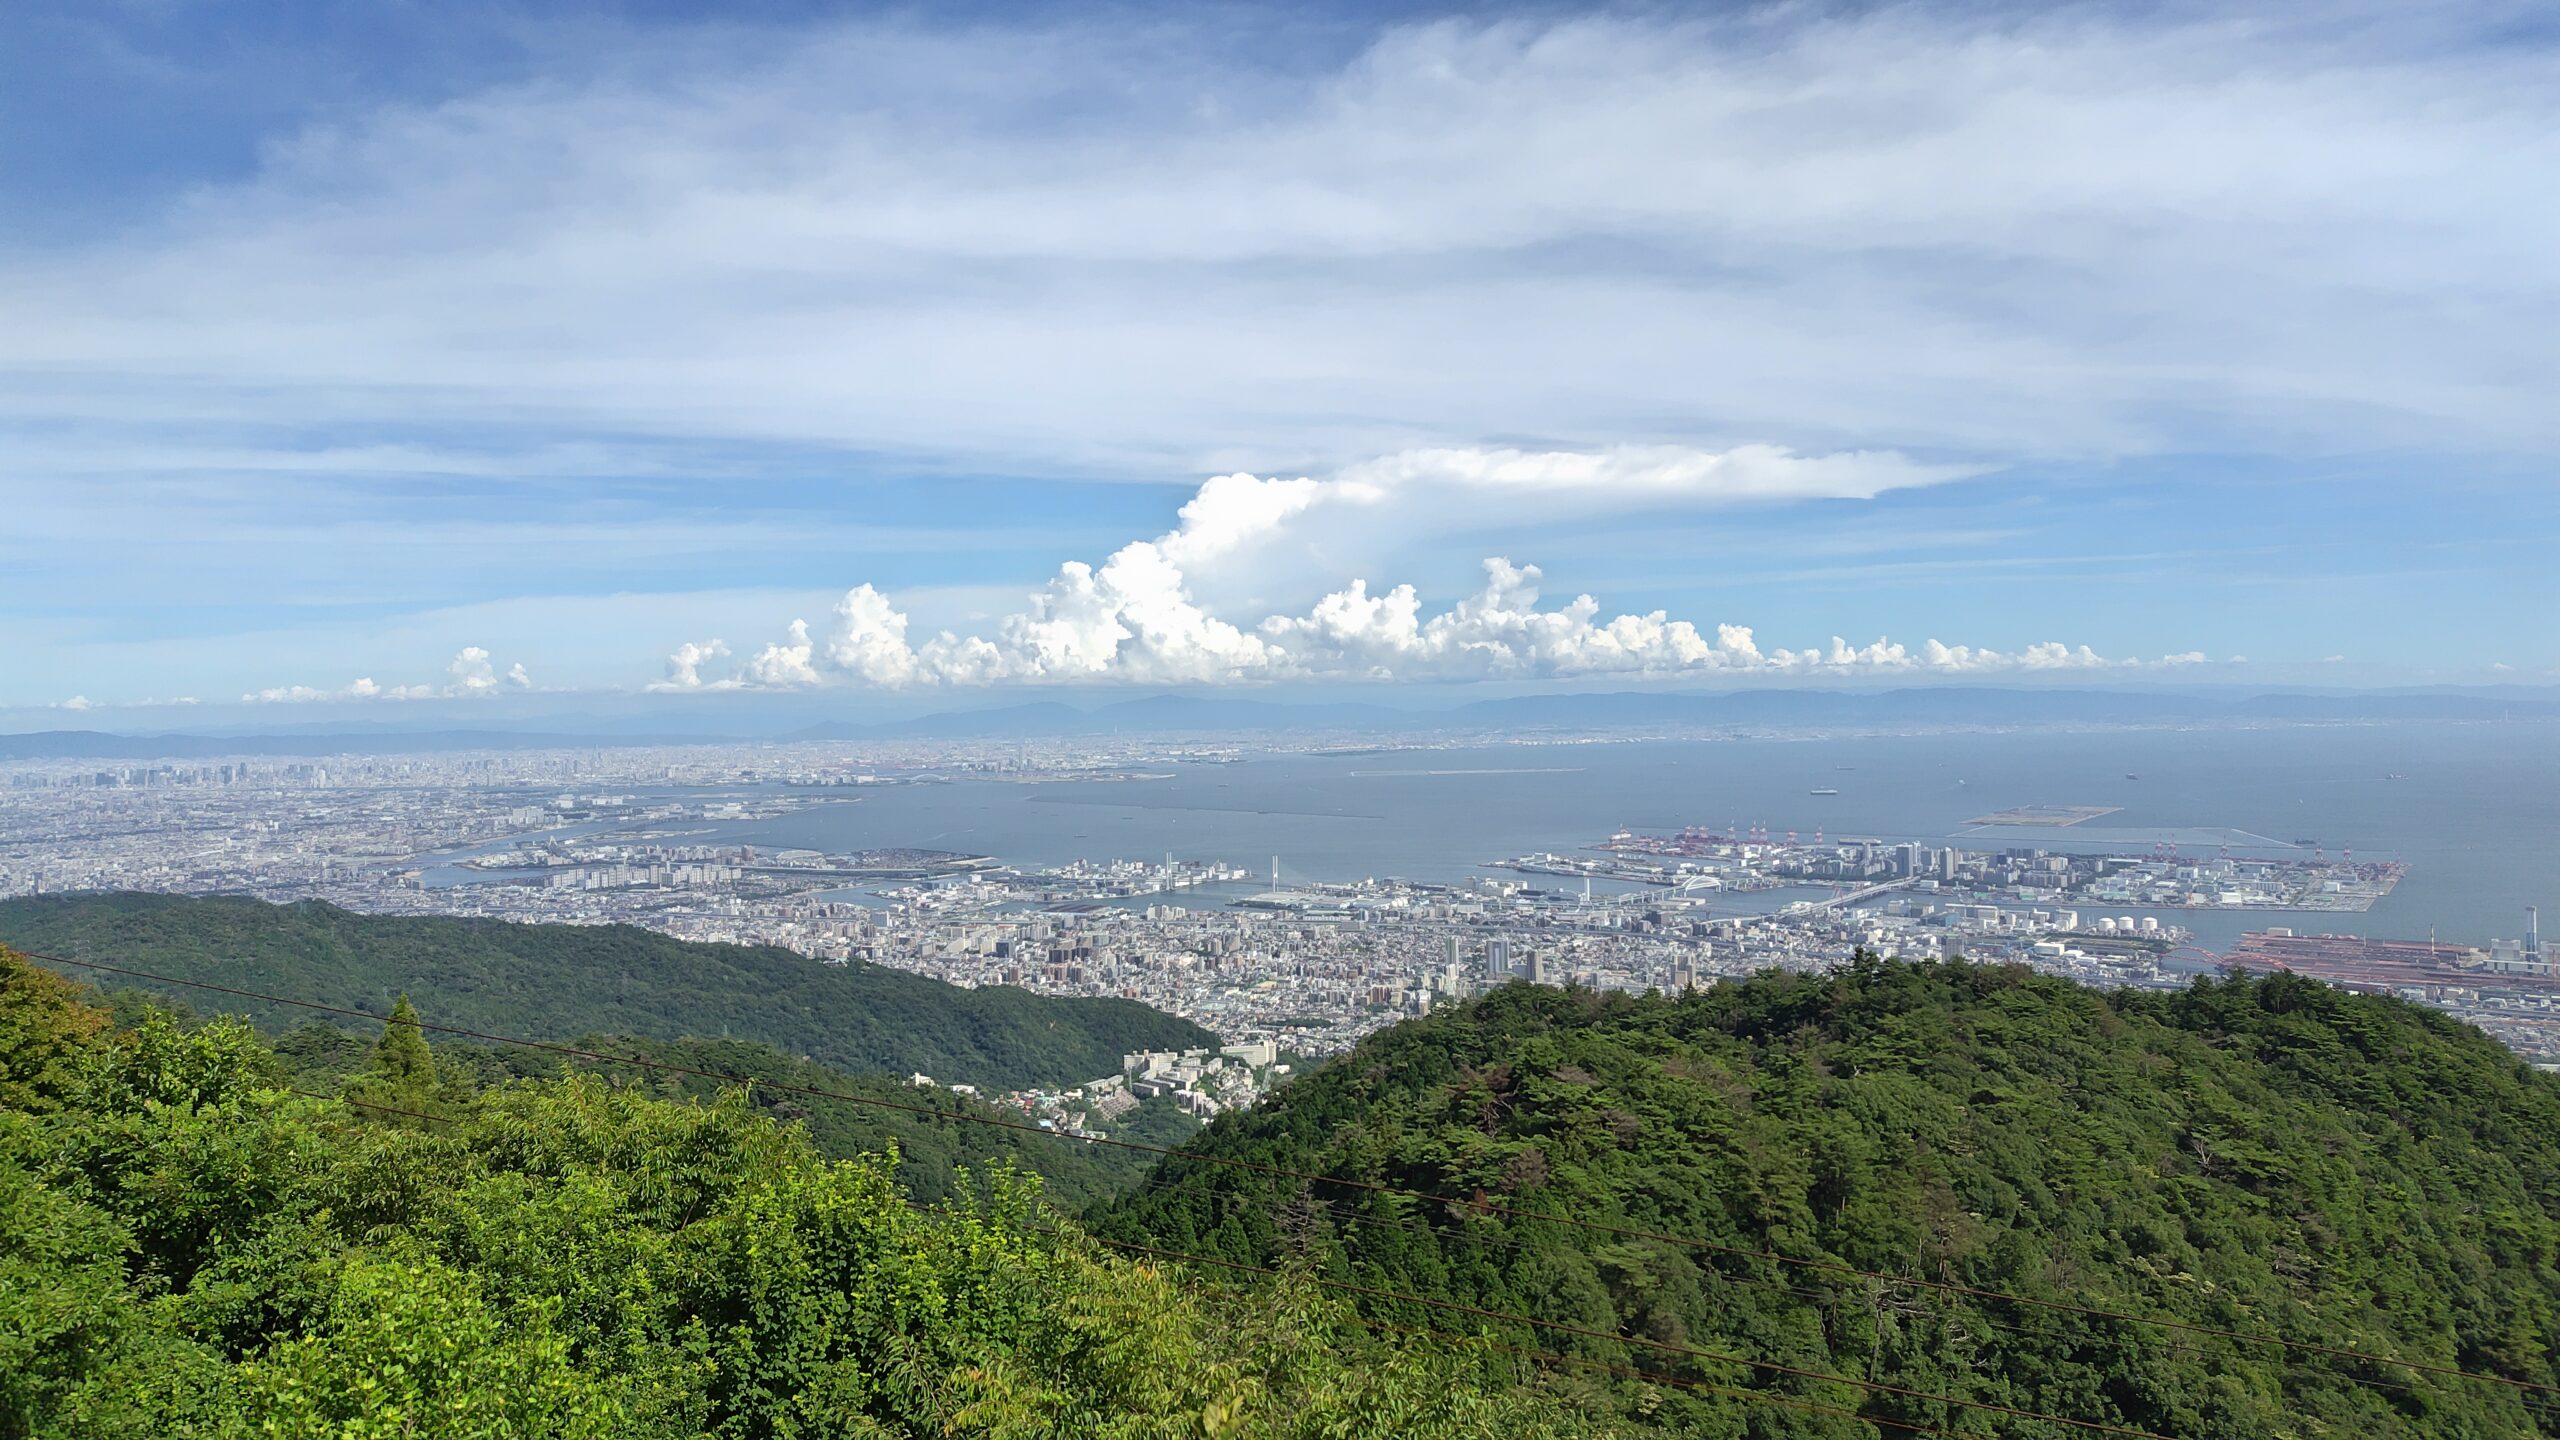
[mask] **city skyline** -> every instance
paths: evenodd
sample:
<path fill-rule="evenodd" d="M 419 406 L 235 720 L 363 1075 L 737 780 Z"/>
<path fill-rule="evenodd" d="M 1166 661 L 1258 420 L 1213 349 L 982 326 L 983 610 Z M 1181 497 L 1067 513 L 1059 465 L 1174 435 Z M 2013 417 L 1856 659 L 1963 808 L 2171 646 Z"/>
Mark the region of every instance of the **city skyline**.
<path fill-rule="evenodd" d="M 207 11 L 44 5 L 8 18 L 0 163 L 0 457 L 10 728 L 462 713 L 495 696 L 525 713 L 739 690 L 928 709 L 1175 689 L 1292 697 L 1753 684 L 2548 685 L 2558 678 L 2551 387 L 2560 44 L 2502 12 L 1893 9 L 1565 15 L 1222 11 L 1216 19 L 662 6 L 383 8 L 326 28 L 262 5 Z"/>

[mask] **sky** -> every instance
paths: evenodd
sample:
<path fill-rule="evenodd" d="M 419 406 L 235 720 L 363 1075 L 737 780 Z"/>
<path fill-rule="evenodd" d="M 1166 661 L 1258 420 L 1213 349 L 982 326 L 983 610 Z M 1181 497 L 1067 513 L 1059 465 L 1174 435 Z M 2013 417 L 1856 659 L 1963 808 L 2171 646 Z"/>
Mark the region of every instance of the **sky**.
<path fill-rule="evenodd" d="M 0 714 L 13 729 L 253 714 L 285 720 L 719 694 L 941 703 L 1154 688 L 1461 696 L 1481 687 L 1878 683 L 2552 684 L 2560 671 L 2560 30 L 2536 7 L 1820 5 L 1589 9 L 434 4 L 35 0 L 0 11 Z"/>

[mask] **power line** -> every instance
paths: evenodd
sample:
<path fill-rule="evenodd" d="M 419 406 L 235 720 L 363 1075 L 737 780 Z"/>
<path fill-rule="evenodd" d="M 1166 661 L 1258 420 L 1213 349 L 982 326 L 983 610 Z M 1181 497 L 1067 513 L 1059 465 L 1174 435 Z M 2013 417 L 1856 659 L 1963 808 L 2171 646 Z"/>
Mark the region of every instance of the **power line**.
<path fill-rule="evenodd" d="M 1488 1199 L 1453 1196 L 1111 1137 L 1072 1136 L 1036 1125 L 752 1077 L 413 1019 L 401 1021 L 365 1010 L 176 977 L 84 959 L 21 950 L 30 959 L 384 1024 L 409 1023 L 423 1030 L 609 1064 L 619 1064 L 727 1083 L 1118 1149 L 1377 1194 L 1429 1201 L 1513 1219 L 1543 1222 L 1605 1234 L 2011 1304 L 2349 1360 L 2559 1396 L 2559 1386 L 2357 1350 L 2005 1292 L 1860 1267 L 1501 1204 Z"/>

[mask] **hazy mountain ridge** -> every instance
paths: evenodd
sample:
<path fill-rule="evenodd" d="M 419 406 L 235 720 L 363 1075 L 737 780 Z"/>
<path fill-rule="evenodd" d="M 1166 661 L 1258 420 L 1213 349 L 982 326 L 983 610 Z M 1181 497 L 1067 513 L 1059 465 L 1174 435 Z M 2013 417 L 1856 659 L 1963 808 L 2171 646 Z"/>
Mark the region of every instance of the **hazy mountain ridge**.
<path fill-rule="evenodd" d="M 1082 706 L 1059 699 L 937 713 L 897 720 L 825 720 L 779 733 L 744 732 L 700 722 L 682 733 L 606 722 L 595 716 L 579 731 L 535 727 L 452 729 L 311 725 L 237 733 L 124 734 L 85 730 L 50 730 L 0 736 L 0 759 L 213 759 L 226 757 L 368 755 L 478 749 L 614 748 L 635 746 L 1325 732 L 1386 735 L 1495 731 L 1592 731 L 1655 726 L 2199 723 L 2225 722 L 2498 721 L 2560 719 L 2560 689 L 2529 686 L 2356 692 L 2088 690 L 1937 686 L 1878 691 L 1746 690 L 1713 693 L 1640 691 L 1514 696 L 1433 708 L 1164 694 Z"/>

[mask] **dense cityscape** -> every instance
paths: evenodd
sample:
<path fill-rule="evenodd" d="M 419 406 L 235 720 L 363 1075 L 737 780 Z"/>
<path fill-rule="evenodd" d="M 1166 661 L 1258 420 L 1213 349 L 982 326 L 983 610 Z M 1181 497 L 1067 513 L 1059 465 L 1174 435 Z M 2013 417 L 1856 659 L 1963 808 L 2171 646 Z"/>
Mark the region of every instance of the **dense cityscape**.
<path fill-rule="evenodd" d="M 854 802 L 885 787 L 1147 782 L 1173 766 L 1236 763 L 1233 743 L 1053 742 L 649 746 L 122 764 L 15 762 L 0 797 L 0 896 L 122 889 L 323 901 L 356 911 L 639 926 L 689 940 L 782 946 L 822 965 L 866 961 L 963 985 L 1133 999 L 1209 1027 L 1231 1045 L 1315 1057 L 1339 1052 L 1381 1026 L 1510 981 L 1667 992 L 1769 969 L 1822 969 L 1859 946 L 1884 954 L 2010 960 L 2093 984 L 2174 987 L 2224 959 L 2191 943 L 2177 911 L 2270 911 L 2235 962 L 2267 966 L 2265 938 L 2316 932 L 2319 913 L 2362 911 L 2392 891 L 2404 867 L 2380 860 L 2179 854 L 2172 843 L 2116 855 L 2022 843 L 1939 844 L 1734 828 L 1558 837 L 1558 849 L 1479 858 L 1466 878 L 1309 880 L 1227 859 L 1099 854 L 1049 866 L 916 844 L 838 852 L 734 842 L 725 830 Z M 2438 946 L 2436 975 L 2392 968 L 2379 988 L 2452 1009 L 2537 1059 L 2560 1059 L 2560 1026 L 2535 939 L 2477 950 Z M 1194 1064 L 1180 1089 L 1206 1112 L 1253 1097 L 1273 1072 L 1262 1063 Z M 2059 836 L 2105 810 L 2059 807 L 1979 818 Z M 2332 979 L 2358 985 L 2370 942 L 2339 939 L 2322 953 Z M 1148 1064 L 1133 1057 L 1127 1083 L 1144 1085 Z"/>

